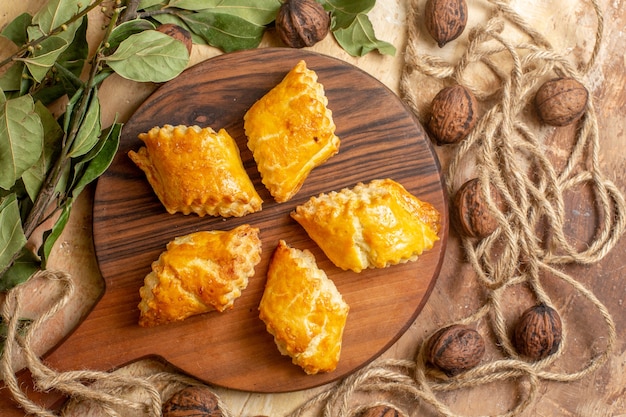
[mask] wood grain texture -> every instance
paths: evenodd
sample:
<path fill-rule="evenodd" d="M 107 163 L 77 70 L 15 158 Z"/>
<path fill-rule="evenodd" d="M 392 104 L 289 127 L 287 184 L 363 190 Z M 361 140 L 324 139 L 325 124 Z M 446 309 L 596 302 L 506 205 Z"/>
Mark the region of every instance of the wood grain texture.
<path fill-rule="evenodd" d="M 105 293 L 81 325 L 47 360 L 56 369 L 70 369 L 79 364 L 84 368 L 108 370 L 148 356 L 159 357 L 192 376 L 219 386 L 255 392 L 283 392 L 313 387 L 343 377 L 366 364 L 390 347 L 415 319 L 431 291 L 442 263 L 447 233 L 447 208 L 437 158 L 421 126 L 393 93 L 368 74 L 345 62 L 315 53 L 275 48 L 234 53 L 214 58 L 192 68 L 154 93 L 125 125 L 119 151 L 111 167 L 99 180 L 95 191 L 93 229 L 96 256 L 105 282 Z M 298 224 L 289 218 L 289 212 L 311 196 L 387 176 L 401 183 L 411 192 L 436 206 L 443 216 L 441 239 L 432 250 L 422 255 L 418 261 L 357 274 L 334 267 Z M 245 167 L 264 201 L 263 211 L 240 218 L 201 217 L 168 214 L 157 199 L 142 173 L 128 158 L 127 151 L 141 147 L 137 134 L 165 124 L 200 125 L 226 129 L 237 141 Z M 190 318 L 183 322 L 147 329 L 137 326 L 139 288 L 154 261 L 174 237 L 201 230 L 227 230 L 246 222 L 261 229 L 263 258 L 248 286 L 232 310 L 221 314 L 214 312 Z M 262 184 L 243 132 L 243 114 L 253 103 L 281 80 L 301 58 L 316 72 L 325 89 L 341 141 L 340 153 L 313 171 L 298 194 L 288 203 L 276 204 Z M 279 239 L 285 239 L 290 245 L 314 252 L 320 266 L 336 284 L 351 308 L 345 331 L 342 354 L 337 370 L 331 373 L 309 376 L 279 353 L 258 314 L 258 303 L 262 294 L 268 261 Z"/>

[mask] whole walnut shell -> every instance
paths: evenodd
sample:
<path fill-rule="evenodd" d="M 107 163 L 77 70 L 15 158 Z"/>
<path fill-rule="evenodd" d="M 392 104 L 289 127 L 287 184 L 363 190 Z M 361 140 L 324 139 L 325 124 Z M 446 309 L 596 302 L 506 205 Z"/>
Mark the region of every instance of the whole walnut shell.
<path fill-rule="evenodd" d="M 431 102 L 431 114 L 427 125 L 430 132 L 438 144 L 453 144 L 465 139 L 474 127 L 478 119 L 478 103 L 474 96 L 468 89 L 461 85 L 456 85 L 447 87 L 438 92 Z"/>
<path fill-rule="evenodd" d="M 163 417 L 224 417 L 218 406 L 219 399 L 208 387 L 200 386 L 190 386 L 176 393 L 164 404 L 162 409 Z"/>
<path fill-rule="evenodd" d="M 514 342 L 517 350 L 521 355 L 525 356 L 534 361 L 537 361 L 555 353 L 559 348 L 562 338 L 562 324 L 561 319 L 557 311 L 543 303 L 541 303 L 528 309 L 523 313 L 514 330 Z"/>
<path fill-rule="evenodd" d="M 400 416 L 399 412 L 395 409 L 391 407 L 383 405 L 379 405 L 374 407 L 369 408 L 362 413 L 359 417 L 398 417 Z"/>
<path fill-rule="evenodd" d="M 472 368 L 479 364 L 485 352 L 485 344 L 483 339 L 479 332 L 469 326 L 463 325 L 453 325 L 442 328 L 431 337 L 428 342 L 427 349 L 428 360 L 444 372 L 447 376 L 453 376 L 463 372 Z"/>
<path fill-rule="evenodd" d="M 425 6 L 424 21 L 426 29 L 437 43 L 440 48 L 461 35 L 467 23 L 468 8 L 465 0 L 428 0 Z"/>
<path fill-rule="evenodd" d="M 554 126 L 564 126 L 570 124 L 581 117 L 586 110 L 588 98 L 588 91 L 581 83 L 572 78 L 565 77 L 552 79 L 543 84 L 538 90 L 535 97 L 535 104 L 540 118 L 547 124 Z"/>
<path fill-rule="evenodd" d="M 169 36 L 182 42 L 186 47 L 190 55 L 191 54 L 193 45 L 192 38 L 190 32 L 183 28 L 175 24 L 165 24 L 161 25 L 156 29 L 160 32 L 169 35 Z"/>
<path fill-rule="evenodd" d="M 330 25 L 330 14 L 326 12 L 321 4 L 314 0 L 286 0 L 281 6 L 278 12 L 275 22 L 277 34 L 284 44 L 293 48 L 300 48 L 312 46 L 326 37 L 329 31 Z"/>
<path fill-rule="evenodd" d="M 478 179 L 474 178 L 463 184 L 456 194 L 454 203 L 456 208 L 461 232 L 468 236 L 481 239 L 489 235 L 495 231 L 498 226 L 497 220 L 491 212 L 483 195 L 480 183 Z M 490 186 L 491 197 L 496 209 L 500 211 L 504 211 L 504 204 L 498 191 L 494 188 Z"/>

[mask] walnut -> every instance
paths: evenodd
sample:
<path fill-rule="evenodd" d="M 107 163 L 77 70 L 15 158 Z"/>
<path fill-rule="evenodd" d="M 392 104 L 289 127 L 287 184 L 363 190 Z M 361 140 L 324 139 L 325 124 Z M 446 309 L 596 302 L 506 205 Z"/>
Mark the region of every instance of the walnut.
<path fill-rule="evenodd" d="M 187 49 L 189 54 L 191 54 L 193 45 L 192 38 L 190 32 L 183 28 L 177 25 L 168 23 L 161 25 L 157 28 L 158 31 L 168 35 L 173 38 L 180 41 L 185 45 Z"/>
<path fill-rule="evenodd" d="M 359 417 L 399 417 L 400 413 L 395 409 L 391 407 L 383 405 L 379 405 L 366 409 Z"/>
<path fill-rule="evenodd" d="M 588 98 L 588 91 L 581 83 L 574 79 L 565 77 L 567 78 L 558 78 L 550 80 L 543 84 L 538 90 L 535 97 L 535 104 L 540 117 L 545 123 L 554 126 L 564 126 L 570 124 L 580 118 L 586 110 Z"/>
<path fill-rule="evenodd" d="M 200 386 L 190 386 L 174 394 L 163 406 L 163 417 L 189 417 L 193 416 L 214 417 L 224 417 L 218 405 L 219 399 L 208 387 Z"/>
<path fill-rule="evenodd" d="M 281 6 L 275 21 L 277 34 L 284 44 L 293 48 L 300 48 L 312 46 L 325 38 L 329 31 L 330 25 L 330 14 L 326 12 L 321 4 L 314 0 L 286 0 Z"/>
<path fill-rule="evenodd" d="M 478 119 L 478 104 L 473 94 L 466 87 L 459 85 L 454 85 L 440 90 L 431 102 L 431 115 L 427 125 L 428 129 L 438 144 L 453 144 L 465 139 L 474 127 Z"/>
<path fill-rule="evenodd" d="M 560 345 L 562 337 L 562 323 L 559 315 L 557 311 L 543 303 L 541 303 L 528 309 L 523 313 L 514 330 L 514 341 L 516 348 L 521 355 L 525 356 L 534 361 L 537 361 L 555 353 L 558 349 Z"/>
<path fill-rule="evenodd" d="M 457 212 L 459 224 L 462 232 L 468 236 L 478 238 L 483 238 L 494 232 L 498 226 L 498 222 L 488 207 L 480 186 L 479 180 L 475 178 L 464 183 L 455 195 L 455 205 Z M 496 210 L 503 211 L 505 207 L 499 192 L 494 188 L 490 186 L 491 198 L 495 205 Z"/>
<path fill-rule="evenodd" d="M 465 0 L 427 0 L 425 7 L 424 22 L 427 30 L 437 43 L 440 48 L 461 35 L 467 23 L 468 8 Z"/>
<path fill-rule="evenodd" d="M 441 369 L 446 375 L 451 376 L 457 375 L 478 365 L 483 357 L 485 350 L 485 344 L 483 339 L 479 332 L 469 326 L 455 324 L 441 329 L 432 336 L 427 343 L 426 351 L 429 362 Z"/>

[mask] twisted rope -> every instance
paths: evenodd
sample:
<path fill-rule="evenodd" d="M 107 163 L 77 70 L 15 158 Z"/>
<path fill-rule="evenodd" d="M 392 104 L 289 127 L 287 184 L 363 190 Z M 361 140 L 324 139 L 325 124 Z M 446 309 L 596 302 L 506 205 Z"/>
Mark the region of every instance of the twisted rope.
<path fill-rule="evenodd" d="M 100 408 L 105 415 L 114 416 L 122 416 L 131 410 L 145 415 L 157 417 L 161 416 L 163 400 L 160 385 L 165 384 L 181 389 L 186 386 L 199 385 L 199 382 L 185 376 L 172 373 L 164 372 L 144 377 L 89 370 L 83 370 L 59 372 L 47 366 L 36 353 L 34 347 L 34 336 L 40 333 L 40 329 L 61 311 L 74 294 L 75 289 L 72 279 L 66 272 L 40 271 L 33 275 L 32 280 L 44 279 L 59 283 L 60 294 L 54 303 L 26 328 L 23 334 L 19 332 L 20 326 L 19 320 L 22 315 L 22 301 L 26 295 L 25 286 L 18 286 L 9 291 L 2 307 L 2 318 L 7 324 L 7 335 L 2 356 L 0 360 L 0 367 L 5 385 L 15 400 L 26 413 L 42 417 L 56 417 L 54 412 L 31 400 L 23 390 L 17 377 L 13 358 L 17 355 L 23 358 L 38 391 L 56 390 L 72 398 L 72 401 L 87 401 Z M 225 417 L 231 417 L 230 411 L 220 402 L 218 406 Z M 133 399 L 128 399 L 129 393 L 133 393 Z"/>
<path fill-rule="evenodd" d="M 350 401 L 358 393 L 388 393 L 400 415 L 410 415 L 418 401 L 445 417 L 460 417 L 439 397 L 441 393 L 477 387 L 502 381 L 517 382 L 520 394 L 515 405 L 499 416 L 506 417 L 519 415 L 533 403 L 541 383 L 546 381 L 573 382 L 590 375 L 606 362 L 616 343 L 616 329 L 609 311 L 592 292 L 556 266 L 573 263 L 591 264 L 599 261 L 611 251 L 626 228 L 626 204 L 620 190 L 602 174 L 599 162 L 599 133 L 593 101 L 589 101 L 584 118 L 580 120 L 575 142 L 563 168 L 558 172 L 546 155 L 539 128 L 524 120 L 524 113 L 533 99 L 539 83 L 548 76 L 572 77 L 585 85 L 585 76 L 594 65 L 602 45 L 603 15 L 596 0 L 590 0 L 597 18 L 596 41 L 588 61 L 576 66 L 565 56 L 554 50 L 549 41 L 524 20 L 505 0 L 485 0 L 492 13 L 485 24 L 469 31 L 466 50 L 454 64 L 421 52 L 419 11 L 421 1 L 409 1 L 407 21 L 408 38 L 400 87 L 403 100 L 420 119 L 421 110 L 418 99 L 424 85 L 415 81 L 416 75 L 445 83 L 455 82 L 469 88 L 478 99 L 493 102 L 469 136 L 455 148 L 445 174 L 447 191 L 452 197 L 467 178 L 467 166 L 471 166 L 489 208 L 500 226 L 493 234 L 481 240 L 462 237 L 462 248 L 479 284 L 486 292 L 485 302 L 472 314 L 459 320 L 455 324 L 487 322 L 505 358 L 488 361 L 457 376 L 449 377 L 429 365 L 426 356 L 427 339 L 421 344 L 414 361 L 389 359 L 376 361 L 338 384 L 319 394 L 288 417 L 299 417 L 307 410 L 323 404 L 321 416 L 357 416 L 363 407 L 349 407 Z M 536 300 L 554 306 L 542 283 L 542 277 L 554 277 L 584 297 L 598 312 L 602 319 L 607 336 L 603 350 L 571 372 L 556 372 L 551 365 L 561 356 L 567 345 L 567 322 L 563 324 L 563 342 L 556 353 L 542 360 L 530 363 L 519 357 L 508 336 L 504 296 L 512 287 L 527 286 Z M 582 186 L 592 187 L 600 221 L 599 230 L 584 249 L 578 250 L 568 239 L 564 230 L 567 220 L 563 194 Z M 490 72 L 498 81 L 495 91 L 473 85 L 472 73 L 477 66 Z M 491 197 L 491 188 L 495 188 L 503 198 L 507 209 L 500 212 Z M 524 41 L 512 41 L 506 35 L 512 26 L 526 35 Z"/>

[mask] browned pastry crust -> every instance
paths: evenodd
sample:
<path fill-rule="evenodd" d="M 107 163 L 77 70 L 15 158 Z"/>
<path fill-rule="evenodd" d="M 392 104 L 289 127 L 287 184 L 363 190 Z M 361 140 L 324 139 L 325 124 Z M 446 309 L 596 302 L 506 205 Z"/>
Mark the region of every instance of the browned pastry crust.
<path fill-rule="evenodd" d="M 301 367 L 308 374 L 315 374 L 319 372 L 330 372 L 336 369 L 340 356 L 343 333 L 349 311 L 349 307 L 333 283 L 317 265 L 313 255 L 307 250 L 302 251 L 289 246 L 281 239 L 270 261 L 265 289 L 259 307 L 261 319 L 265 322 L 268 332 L 273 335 L 276 344 L 280 352 L 291 357 L 293 363 Z"/>
<path fill-rule="evenodd" d="M 290 214 L 306 231 L 335 265 L 345 270 L 361 271 L 366 268 L 380 268 L 404 262 L 416 260 L 423 251 L 431 249 L 437 240 L 440 227 L 440 214 L 431 204 L 422 201 L 408 192 L 402 185 L 390 179 L 372 180 L 368 185 L 360 183 L 352 188 L 313 197 Z"/>
<path fill-rule="evenodd" d="M 255 189 L 243 166 L 237 145 L 232 137 L 223 129 L 217 132 L 210 128 L 165 125 L 161 127 L 155 127 L 148 132 L 139 134 L 139 138 L 146 144 L 137 152 L 131 151 L 127 154 L 137 166 L 145 172 L 148 181 L 164 206 L 169 213 L 180 212 L 184 214 L 196 213 L 200 216 L 207 215 L 229 217 L 233 216 L 238 217 L 261 210 L 262 201 Z"/>
<path fill-rule="evenodd" d="M 292 198 L 298 191 L 311 171 L 339 151 L 340 140 L 335 134 L 335 125 L 332 118 L 332 113 L 327 107 L 328 101 L 322 85 L 317 82 L 317 73 L 307 68 L 305 61 L 300 61 L 285 77 L 282 81 L 252 106 L 244 116 L 244 127 L 248 142 L 248 148 L 252 151 L 264 184 L 277 202 L 285 202 Z"/>
<path fill-rule="evenodd" d="M 140 289 L 141 301 L 138 306 L 140 311 L 139 325 L 149 327 L 183 320 L 187 317 L 215 310 L 221 312 L 233 307 L 234 302 L 248 285 L 248 279 L 254 275 L 254 269 L 261 259 L 261 241 L 259 237 L 259 230 L 248 225 L 243 225 L 229 231 L 202 231 L 179 237 L 168 243 L 167 248 L 152 265 L 152 271 L 144 278 L 144 285 Z"/>

